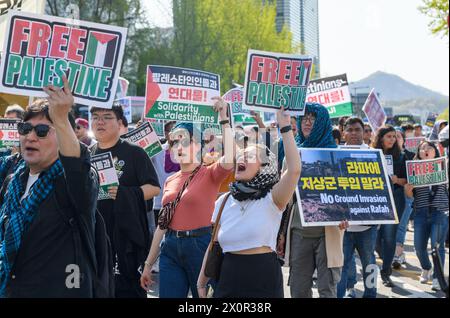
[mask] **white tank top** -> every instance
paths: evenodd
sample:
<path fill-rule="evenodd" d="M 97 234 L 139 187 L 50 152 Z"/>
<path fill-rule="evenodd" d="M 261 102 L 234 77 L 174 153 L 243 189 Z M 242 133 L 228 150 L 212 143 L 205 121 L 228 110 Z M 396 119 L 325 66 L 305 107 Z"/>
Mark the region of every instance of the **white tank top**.
<path fill-rule="evenodd" d="M 220 227 L 218 235 L 218 240 L 224 252 L 235 252 L 265 246 L 269 247 L 276 252 L 277 237 L 281 221 L 283 211 L 278 208 L 273 201 L 272 191 L 263 198 L 258 200 L 237 201 L 230 195 L 225 205 L 220 221 Z M 215 210 L 211 219 L 214 224 L 225 195 L 224 193 L 216 202 Z"/>

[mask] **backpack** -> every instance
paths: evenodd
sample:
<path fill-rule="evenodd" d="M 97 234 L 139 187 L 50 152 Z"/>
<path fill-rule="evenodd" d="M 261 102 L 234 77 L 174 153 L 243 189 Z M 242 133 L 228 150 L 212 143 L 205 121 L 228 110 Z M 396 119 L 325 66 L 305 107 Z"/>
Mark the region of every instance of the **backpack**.
<path fill-rule="evenodd" d="M 75 252 L 76 263 L 80 265 L 80 255 L 83 248 L 88 255 L 89 263 L 94 270 L 93 277 L 93 298 L 115 298 L 114 278 L 113 257 L 110 239 L 106 230 L 106 224 L 98 209 L 95 210 L 94 243 L 88 233 L 83 228 L 75 213 L 71 215 L 66 214 L 63 209 L 58 209 L 66 224 L 68 224 L 72 230 Z M 55 191 L 56 201 L 59 206 L 60 198 L 57 191 Z"/>

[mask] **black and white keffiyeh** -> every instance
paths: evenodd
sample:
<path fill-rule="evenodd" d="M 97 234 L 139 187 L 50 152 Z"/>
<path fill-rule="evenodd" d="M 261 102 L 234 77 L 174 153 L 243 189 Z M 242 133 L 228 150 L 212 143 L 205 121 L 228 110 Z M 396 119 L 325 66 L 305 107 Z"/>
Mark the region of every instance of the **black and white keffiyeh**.
<path fill-rule="evenodd" d="M 265 197 L 271 190 L 275 184 L 279 182 L 279 177 L 276 156 L 266 147 L 267 158 L 267 162 L 263 164 L 260 170 L 256 176 L 251 180 L 246 182 L 238 181 L 234 182 L 230 184 L 230 190 L 232 197 L 238 201 L 253 200 L 257 200 Z"/>

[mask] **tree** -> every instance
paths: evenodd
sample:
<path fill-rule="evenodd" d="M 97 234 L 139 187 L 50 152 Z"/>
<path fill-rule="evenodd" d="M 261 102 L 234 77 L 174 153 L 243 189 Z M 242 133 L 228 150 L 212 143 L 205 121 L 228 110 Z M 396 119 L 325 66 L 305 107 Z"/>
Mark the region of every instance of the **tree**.
<path fill-rule="evenodd" d="M 431 20 L 428 25 L 430 29 L 433 34 L 439 34 L 443 37 L 448 36 L 449 32 L 448 20 L 449 12 L 449 0 L 423 0 L 423 6 L 420 6 L 419 9 L 421 12 L 431 18 Z"/>
<path fill-rule="evenodd" d="M 248 48 L 289 53 L 296 49 L 291 46 L 291 33 L 285 29 L 277 33 L 275 24 L 276 10 L 275 4 L 264 3 L 260 0 L 173 0 L 173 17 L 174 25 L 170 40 L 163 41 L 156 46 L 152 44 L 146 52 L 140 52 L 139 64 L 168 64 L 174 66 L 194 68 L 221 74 L 221 89 L 223 93 L 230 88 L 233 82 L 244 84 L 245 72 Z M 143 94 L 145 73 L 139 71 L 138 88 L 138 93 Z M 141 70 L 144 68 L 140 65 L 137 67 Z"/>
<path fill-rule="evenodd" d="M 449 108 L 446 108 L 438 117 L 437 119 L 439 120 L 442 119 L 440 120 L 445 120 L 449 121 Z"/>

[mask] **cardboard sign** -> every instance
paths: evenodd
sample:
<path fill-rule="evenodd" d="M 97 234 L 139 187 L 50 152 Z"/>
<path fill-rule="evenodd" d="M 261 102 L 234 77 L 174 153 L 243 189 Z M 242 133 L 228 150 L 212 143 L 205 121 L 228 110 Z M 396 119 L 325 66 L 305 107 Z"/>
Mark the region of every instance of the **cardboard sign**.
<path fill-rule="evenodd" d="M 411 137 L 405 139 L 405 149 L 411 152 L 416 153 L 417 153 L 418 145 L 419 147 L 420 143 L 426 139 L 425 137 Z"/>
<path fill-rule="evenodd" d="M 295 55 L 249 50 L 248 55 L 244 91 L 244 109 L 256 110 L 275 113 L 282 107 L 291 114 L 299 116 L 304 114 L 307 90 L 312 66 L 312 58 Z"/>
<path fill-rule="evenodd" d="M 426 160 L 418 160 L 406 161 L 407 177 L 408 183 L 413 185 L 415 187 L 420 187 L 444 184 L 448 183 L 447 164 L 445 157 L 441 157 L 436 159 Z"/>
<path fill-rule="evenodd" d="M 111 108 L 114 100 L 125 47 L 127 29 L 113 26 L 43 15 L 38 15 L 13 11 L 9 15 L 9 21 L 4 44 L 4 53 L 1 60 L 0 77 L 0 91 L 13 94 L 40 97 L 46 97 L 43 87 L 50 85 L 63 87 L 62 76 L 66 74 L 76 103 L 103 108 Z"/>
<path fill-rule="evenodd" d="M 306 227 L 311 226 L 339 225 L 341 221 L 348 220 L 350 225 L 396 224 L 398 220 L 388 175 L 383 165 L 383 152 L 378 149 L 361 150 L 357 149 L 315 149 L 301 148 L 302 169 L 296 192 L 302 225 Z"/>
<path fill-rule="evenodd" d="M 214 102 L 211 98 L 220 96 L 220 76 L 215 74 L 202 71 L 176 67 L 149 65 L 147 69 L 146 98 L 145 117 L 158 120 L 201 123 L 212 124 L 218 124 L 218 114 L 214 111 L 213 106 Z"/>
<path fill-rule="evenodd" d="M 103 200 L 112 199 L 108 192 L 108 188 L 111 186 L 119 186 L 119 181 L 118 176 L 115 168 L 114 163 L 111 152 L 91 156 L 91 163 L 96 169 L 98 171 L 100 184 L 98 198 L 98 200 Z"/>
<path fill-rule="evenodd" d="M 331 118 L 338 118 L 346 116 L 352 116 L 353 112 L 350 93 L 346 74 L 343 74 L 335 76 L 310 81 L 308 89 L 307 102 L 312 103 L 318 103 L 324 106 L 328 109 Z"/>
<path fill-rule="evenodd" d="M 146 122 L 140 126 L 132 131 L 122 136 L 121 137 L 141 147 L 148 155 L 151 158 L 159 153 L 163 150 L 161 144 L 157 135 L 152 126 L 149 122 Z"/>
<path fill-rule="evenodd" d="M 2 118 L 1 120 L 0 118 L 0 149 L 4 148 L 13 147 L 18 147 L 20 144 L 19 138 L 19 134 L 17 130 L 17 126 L 20 121 L 21 120 L 10 119 L 6 119 Z"/>
<path fill-rule="evenodd" d="M 385 124 L 387 117 L 383 108 L 373 88 L 368 96 L 366 101 L 362 109 L 364 113 L 365 113 L 369 123 L 375 133 L 381 126 Z"/>

